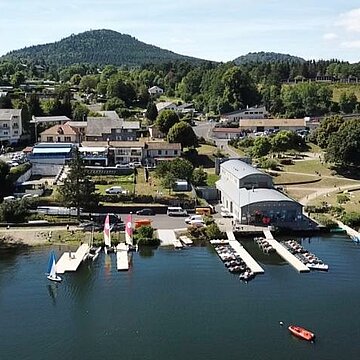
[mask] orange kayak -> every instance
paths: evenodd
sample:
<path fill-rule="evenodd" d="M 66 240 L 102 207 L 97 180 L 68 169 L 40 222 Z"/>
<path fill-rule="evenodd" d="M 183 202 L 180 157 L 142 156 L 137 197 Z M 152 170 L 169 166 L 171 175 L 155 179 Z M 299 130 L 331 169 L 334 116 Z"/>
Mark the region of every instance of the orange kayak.
<path fill-rule="evenodd" d="M 290 325 L 288 328 L 291 333 L 296 336 L 306 340 L 309 341 L 310 341 L 314 340 L 315 336 L 315 334 L 301 327 L 293 325 Z"/>

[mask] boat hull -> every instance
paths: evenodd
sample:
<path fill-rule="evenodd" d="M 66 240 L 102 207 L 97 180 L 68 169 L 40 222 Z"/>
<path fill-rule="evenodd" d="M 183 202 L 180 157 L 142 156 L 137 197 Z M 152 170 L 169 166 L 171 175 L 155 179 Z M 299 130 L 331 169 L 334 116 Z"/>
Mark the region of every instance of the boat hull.
<path fill-rule="evenodd" d="M 291 333 L 292 334 L 297 337 L 303 339 L 307 341 L 313 341 L 315 338 L 315 334 L 303 328 L 298 326 L 290 325 L 288 328 L 288 329 Z"/>
<path fill-rule="evenodd" d="M 62 278 L 61 277 L 56 275 L 55 277 L 50 275 L 48 275 L 47 278 L 48 280 L 56 282 L 61 282 L 62 280 Z"/>

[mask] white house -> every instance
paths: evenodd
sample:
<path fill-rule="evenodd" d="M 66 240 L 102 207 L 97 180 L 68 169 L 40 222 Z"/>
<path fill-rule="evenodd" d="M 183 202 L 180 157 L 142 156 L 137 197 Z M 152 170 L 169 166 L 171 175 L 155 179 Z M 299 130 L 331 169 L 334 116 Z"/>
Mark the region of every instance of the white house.
<path fill-rule="evenodd" d="M 160 102 L 156 104 L 156 106 L 158 113 L 159 113 L 164 110 L 170 110 L 177 111 L 177 105 L 172 102 Z"/>
<path fill-rule="evenodd" d="M 220 122 L 236 122 L 240 120 L 241 119 L 262 119 L 267 118 L 269 114 L 264 106 L 260 106 L 262 107 L 253 107 L 232 112 L 221 115 Z"/>
<path fill-rule="evenodd" d="M 148 93 L 151 95 L 160 95 L 164 93 L 164 90 L 161 88 L 157 86 L 153 86 L 148 89 Z"/>
<path fill-rule="evenodd" d="M 4 143 L 15 144 L 19 141 L 23 131 L 22 124 L 21 109 L 0 109 L 0 143 Z"/>

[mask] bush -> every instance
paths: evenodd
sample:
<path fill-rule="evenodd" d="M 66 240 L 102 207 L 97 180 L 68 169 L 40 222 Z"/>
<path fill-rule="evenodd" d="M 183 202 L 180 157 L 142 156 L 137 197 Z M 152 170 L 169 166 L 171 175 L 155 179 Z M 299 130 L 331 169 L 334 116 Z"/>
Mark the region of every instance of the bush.
<path fill-rule="evenodd" d="M 341 217 L 341 221 L 346 225 L 350 226 L 351 227 L 359 226 L 360 224 L 360 213 L 354 212 L 349 212 L 351 213 L 346 213 Z"/>
<path fill-rule="evenodd" d="M 138 245 L 147 246 L 156 246 L 160 244 L 160 240 L 156 238 L 153 238 L 154 231 L 152 227 L 150 226 L 142 226 L 136 230 L 135 231 L 134 236 L 134 240 Z"/>
<path fill-rule="evenodd" d="M 338 194 L 336 200 L 337 198 L 337 203 L 342 204 L 346 203 L 346 202 L 350 201 L 350 199 L 348 195 L 346 194 Z"/>
<path fill-rule="evenodd" d="M 294 163 L 295 162 L 291 159 L 281 159 L 280 162 L 281 165 L 293 165 Z"/>
<path fill-rule="evenodd" d="M 261 168 L 275 170 L 279 169 L 278 168 L 278 162 L 274 159 L 260 158 L 258 162 L 258 166 Z"/>
<path fill-rule="evenodd" d="M 332 228 L 336 228 L 338 227 L 337 223 L 325 215 L 324 214 L 320 214 L 316 217 L 318 222 L 324 226 L 330 229 Z"/>

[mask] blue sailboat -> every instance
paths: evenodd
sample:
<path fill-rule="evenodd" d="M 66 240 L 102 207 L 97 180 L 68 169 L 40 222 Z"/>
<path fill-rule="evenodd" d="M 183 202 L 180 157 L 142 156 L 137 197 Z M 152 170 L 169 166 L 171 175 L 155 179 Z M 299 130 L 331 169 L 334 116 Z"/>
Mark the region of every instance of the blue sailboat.
<path fill-rule="evenodd" d="M 56 274 L 56 265 L 55 254 L 53 250 L 50 254 L 50 256 L 48 265 L 47 278 L 52 281 L 59 282 L 63 281 L 62 280 L 62 278 Z"/>

